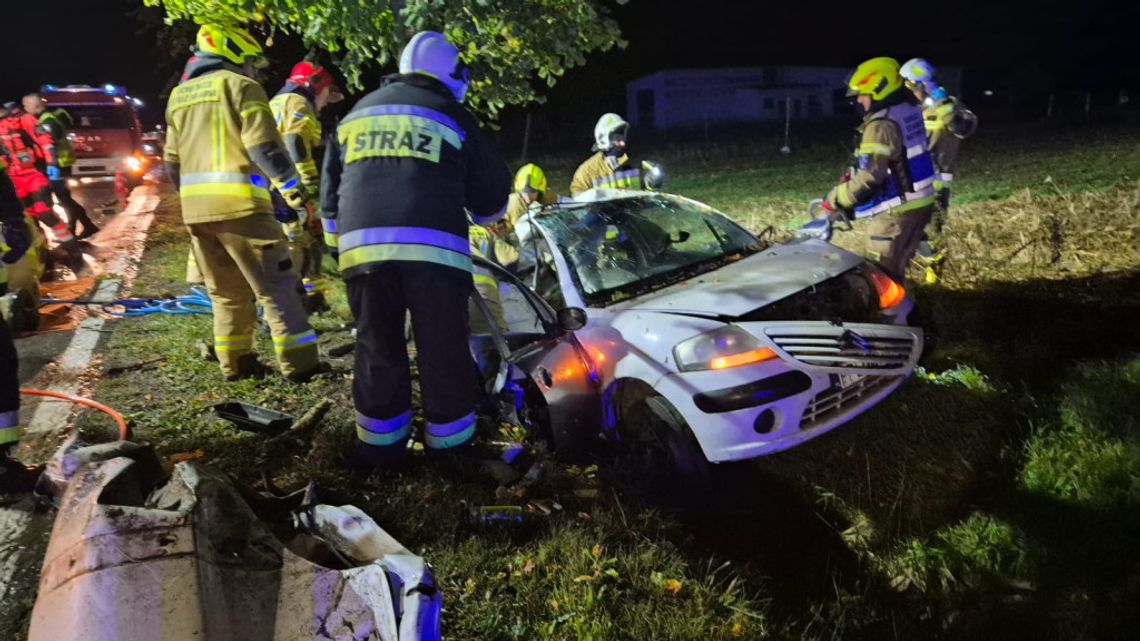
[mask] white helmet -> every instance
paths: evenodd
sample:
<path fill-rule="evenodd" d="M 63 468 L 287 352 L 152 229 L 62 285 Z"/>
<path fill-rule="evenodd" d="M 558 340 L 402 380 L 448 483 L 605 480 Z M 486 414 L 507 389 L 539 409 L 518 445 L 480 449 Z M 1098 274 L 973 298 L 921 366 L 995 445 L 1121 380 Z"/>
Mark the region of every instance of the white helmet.
<path fill-rule="evenodd" d="M 611 136 L 616 133 L 624 133 L 628 129 L 629 125 L 622 117 L 614 113 L 605 113 L 600 117 L 595 126 L 594 131 L 594 136 L 595 140 L 594 149 L 601 151 L 608 151 L 612 148 Z"/>
<path fill-rule="evenodd" d="M 901 67 L 900 72 L 908 87 L 912 89 L 916 86 L 920 86 L 929 93 L 931 92 L 938 86 L 936 82 L 936 70 L 927 60 L 920 58 L 914 58 L 909 60 Z"/>
<path fill-rule="evenodd" d="M 460 58 L 457 48 L 440 33 L 431 31 L 423 31 L 414 35 L 402 51 L 399 62 L 399 72 L 403 74 L 417 73 L 437 79 L 449 89 L 458 102 L 463 102 L 468 86 L 469 76 L 467 67 Z"/>

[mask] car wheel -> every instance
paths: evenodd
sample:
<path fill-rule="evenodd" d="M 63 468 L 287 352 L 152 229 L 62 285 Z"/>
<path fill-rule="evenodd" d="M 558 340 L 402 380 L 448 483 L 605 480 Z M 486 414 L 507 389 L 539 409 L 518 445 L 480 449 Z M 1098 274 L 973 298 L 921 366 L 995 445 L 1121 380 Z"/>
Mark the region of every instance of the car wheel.
<path fill-rule="evenodd" d="M 717 467 L 708 462 L 689 425 L 671 403 L 663 395 L 651 394 L 625 404 L 622 410 L 618 430 L 625 454 L 634 464 L 632 471 L 637 481 L 673 500 L 689 501 L 699 497 L 715 482 Z"/>

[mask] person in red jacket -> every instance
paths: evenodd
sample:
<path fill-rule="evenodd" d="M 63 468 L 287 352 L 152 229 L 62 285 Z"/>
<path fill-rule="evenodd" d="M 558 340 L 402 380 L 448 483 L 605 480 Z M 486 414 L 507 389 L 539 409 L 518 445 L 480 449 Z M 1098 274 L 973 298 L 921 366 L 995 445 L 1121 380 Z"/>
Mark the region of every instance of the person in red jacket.
<path fill-rule="evenodd" d="M 38 144 L 37 137 L 41 135 L 37 130 L 34 117 L 27 116 L 15 103 L 6 103 L 0 110 L 0 152 L 4 157 L 8 175 L 27 214 L 51 229 L 55 240 L 68 254 L 73 272 L 78 272 L 84 264 L 81 251 L 66 222 L 59 217 L 52 208 L 52 194 L 48 178 L 41 170 L 46 161 L 42 147 Z"/>

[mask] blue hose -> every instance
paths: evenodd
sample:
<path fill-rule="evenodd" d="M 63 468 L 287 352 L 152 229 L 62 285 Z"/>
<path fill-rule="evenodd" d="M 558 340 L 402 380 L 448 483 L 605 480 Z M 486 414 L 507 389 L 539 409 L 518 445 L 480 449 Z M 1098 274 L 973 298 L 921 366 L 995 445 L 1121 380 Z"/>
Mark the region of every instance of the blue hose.
<path fill-rule="evenodd" d="M 109 301 L 102 301 L 86 299 L 68 299 L 40 298 L 40 304 L 73 304 L 97 306 L 106 314 L 116 317 L 136 317 L 159 313 L 175 315 L 212 315 L 212 303 L 203 288 L 192 288 L 189 295 L 170 298 L 127 298 Z"/>

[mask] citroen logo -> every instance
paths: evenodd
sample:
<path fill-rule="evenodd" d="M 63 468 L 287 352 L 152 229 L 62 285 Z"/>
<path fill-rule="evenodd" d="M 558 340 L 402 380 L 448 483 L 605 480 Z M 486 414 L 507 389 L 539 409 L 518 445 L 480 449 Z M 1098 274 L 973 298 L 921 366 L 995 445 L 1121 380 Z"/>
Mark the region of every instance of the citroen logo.
<path fill-rule="evenodd" d="M 865 352 L 870 351 L 870 347 L 866 339 L 858 333 L 848 329 L 840 336 L 838 342 L 842 348 L 848 348 L 857 349 Z"/>

